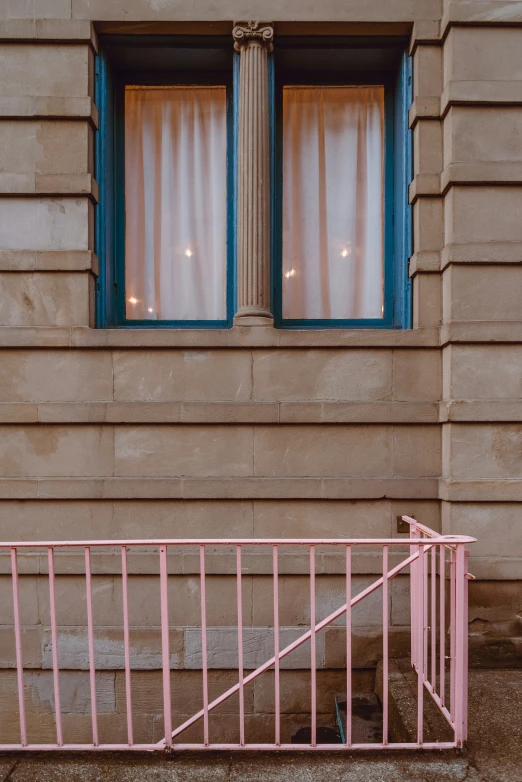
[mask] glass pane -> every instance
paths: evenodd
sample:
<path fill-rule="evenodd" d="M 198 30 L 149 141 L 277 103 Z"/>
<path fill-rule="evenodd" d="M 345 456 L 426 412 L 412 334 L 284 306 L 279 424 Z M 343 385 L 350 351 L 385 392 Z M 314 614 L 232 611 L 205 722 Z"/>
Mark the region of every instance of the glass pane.
<path fill-rule="evenodd" d="M 383 196 L 384 88 L 379 86 L 286 86 L 283 92 L 283 319 L 346 319 L 383 318 Z"/>
<path fill-rule="evenodd" d="M 184 86 L 161 87 L 127 86 L 125 92 L 125 183 L 126 239 L 125 275 L 127 319 L 172 320 L 226 320 L 226 230 L 227 226 L 226 165 L 226 87 Z"/>

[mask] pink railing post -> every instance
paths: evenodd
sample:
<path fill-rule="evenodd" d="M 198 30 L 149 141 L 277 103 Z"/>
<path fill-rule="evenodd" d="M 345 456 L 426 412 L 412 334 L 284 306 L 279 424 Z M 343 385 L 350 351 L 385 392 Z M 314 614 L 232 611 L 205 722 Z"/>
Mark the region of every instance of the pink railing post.
<path fill-rule="evenodd" d="M 311 645 L 311 746 L 315 748 L 317 741 L 317 707 L 316 700 L 317 696 L 316 685 L 316 609 L 315 586 L 315 546 L 311 545 L 310 548 L 310 613 L 311 635 L 310 639 Z"/>
<path fill-rule="evenodd" d="M 207 634 L 206 611 L 206 590 L 205 567 L 205 545 L 200 546 L 200 590 L 201 612 L 202 636 L 202 664 L 203 686 L 203 719 L 204 741 L 206 748 L 209 743 L 209 729 L 208 706 L 208 672 L 207 649 Z"/>
<path fill-rule="evenodd" d="M 420 542 L 418 547 L 419 557 L 416 570 L 416 590 L 417 594 L 416 605 L 417 610 L 416 629 L 417 682 L 418 707 L 417 720 L 417 743 L 420 748 L 423 743 L 424 687 L 424 628 L 425 624 L 424 617 L 424 574 L 425 562 L 424 547 Z"/>
<path fill-rule="evenodd" d="M 243 649 L 243 630 L 242 607 L 242 574 L 241 545 L 236 546 L 237 578 L 237 599 L 238 633 L 238 660 L 239 682 L 239 702 L 240 734 L 240 745 L 244 747 L 245 739 L 244 716 L 244 680 Z"/>
<path fill-rule="evenodd" d="M 455 601 L 455 551 L 453 547 L 450 551 L 450 641 L 450 706 L 450 713 L 451 719 L 454 723 L 455 717 L 455 652 L 456 646 L 455 642 L 456 638 L 455 625 L 456 620 Z"/>
<path fill-rule="evenodd" d="M 417 671 L 418 667 L 418 629 L 417 625 L 418 615 L 418 596 L 417 592 L 418 588 L 418 576 L 420 553 L 419 547 L 415 545 L 410 545 L 410 556 L 417 555 L 417 558 L 412 561 L 410 565 L 410 611 L 411 633 L 411 664 Z M 420 538 L 420 533 L 415 525 L 410 526 L 410 538 Z"/>
<path fill-rule="evenodd" d="M 167 556 L 167 546 L 163 544 L 160 548 L 160 598 L 161 620 L 162 658 L 163 695 L 164 715 L 165 746 L 169 750 L 172 746 L 172 722 L 171 699 L 170 666 L 170 652 L 169 633 L 170 631 L 168 609 L 168 579 Z"/>
<path fill-rule="evenodd" d="M 439 691 L 441 702 L 441 706 L 445 706 L 445 672 L 446 640 L 445 617 L 445 548 L 442 544 L 439 548 L 439 561 L 440 595 L 439 599 L 440 605 L 439 644 Z"/>
<path fill-rule="evenodd" d="M 436 576 L 436 546 L 431 548 L 431 599 L 430 622 L 431 646 L 431 682 L 434 694 L 436 691 L 436 654 L 437 626 L 436 589 L 437 585 Z"/>
<path fill-rule="evenodd" d="M 129 619 L 128 604 L 128 583 L 127 560 L 127 546 L 121 546 L 122 570 L 122 594 L 123 616 L 124 644 L 125 685 L 126 701 L 127 729 L 128 742 L 129 746 L 133 746 L 133 729 L 132 708 L 131 685 L 130 646 Z"/>
<path fill-rule="evenodd" d="M 97 701 L 96 690 L 95 667 L 94 636 L 92 601 L 91 564 L 91 556 L 90 547 L 86 545 L 85 551 L 86 591 L 87 613 L 88 646 L 89 662 L 90 695 L 91 699 L 91 714 L 93 741 L 93 746 L 98 746 L 99 742 L 97 716 Z"/>
<path fill-rule="evenodd" d="M 383 546 L 383 605 L 382 609 L 383 629 L 383 721 L 383 730 L 382 741 L 383 745 L 388 745 L 388 679 L 389 675 L 388 668 L 388 638 L 389 628 L 388 605 L 389 601 L 388 594 L 388 588 L 389 584 L 388 579 L 388 545 Z"/>
<path fill-rule="evenodd" d="M 48 546 L 48 564 L 49 586 L 50 610 L 53 674 L 53 680 L 55 704 L 55 715 L 57 739 L 57 744 L 59 747 L 63 745 L 62 723 L 61 710 L 58 645 L 56 614 L 55 587 L 54 556 L 53 548 Z"/>
<path fill-rule="evenodd" d="M 345 740 L 348 747 L 352 745 L 352 636 L 352 620 L 351 597 L 351 573 L 352 569 L 351 558 L 351 546 L 347 546 L 346 550 L 346 651 L 346 733 Z"/>
<path fill-rule="evenodd" d="M 464 631 L 463 668 L 463 727 L 462 740 L 464 743 L 467 739 L 468 719 L 468 699 L 469 673 L 468 626 L 469 618 L 468 614 L 469 610 L 469 578 L 472 578 L 469 573 L 469 551 L 465 550 L 464 555 L 464 588 L 463 611 L 462 623 Z"/>
<path fill-rule="evenodd" d="M 280 668 L 279 651 L 280 647 L 279 634 L 279 599 L 278 576 L 278 547 L 273 545 L 273 591 L 274 613 L 274 655 L 275 661 L 274 666 L 275 688 L 275 744 L 279 747 L 281 742 L 280 731 Z"/>
<path fill-rule="evenodd" d="M 14 546 L 11 550 L 12 587 L 13 595 L 14 626 L 17 678 L 20 726 L 21 746 L 23 747 L 27 746 L 27 739 L 25 706 L 22 646 L 20 616 L 19 587 L 18 578 L 17 550 Z"/>
<path fill-rule="evenodd" d="M 465 637 L 468 631 L 465 607 L 465 586 L 466 582 L 465 551 L 463 544 L 456 545 L 455 610 L 455 672 L 455 739 L 458 747 L 462 746 L 464 739 L 465 716 L 464 711 L 465 698 L 464 694 L 467 663 L 465 656 Z"/>

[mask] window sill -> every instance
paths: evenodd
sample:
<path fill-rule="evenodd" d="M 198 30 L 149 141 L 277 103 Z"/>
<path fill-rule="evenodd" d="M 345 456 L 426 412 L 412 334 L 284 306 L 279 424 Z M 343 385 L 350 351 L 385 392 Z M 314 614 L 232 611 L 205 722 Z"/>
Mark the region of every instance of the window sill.
<path fill-rule="evenodd" d="M 85 327 L 0 327 L 0 347 L 40 347 L 44 348 L 61 347 L 88 348 L 284 348 L 342 348 L 419 347 L 432 348 L 439 347 L 439 328 L 399 330 L 370 329 L 316 330 L 279 330 L 272 327 L 239 327 L 228 329 L 197 330 L 157 329 L 93 329 Z"/>

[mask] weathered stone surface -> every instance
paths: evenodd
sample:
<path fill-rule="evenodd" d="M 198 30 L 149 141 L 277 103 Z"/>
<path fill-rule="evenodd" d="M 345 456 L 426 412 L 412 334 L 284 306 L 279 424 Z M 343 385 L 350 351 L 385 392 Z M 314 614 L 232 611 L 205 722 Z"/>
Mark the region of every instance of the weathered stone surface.
<path fill-rule="evenodd" d="M 261 350 L 253 352 L 253 396 L 255 400 L 268 401 L 302 401 L 307 400 L 336 401 L 353 400 L 376 401 L 391 398 L 392 356 L 391 351 L 377 350 L 369 353 L 357 351 L 319 350 L 298 351 L 284 350 L 274 351 Z"/>
<path fill-rule="evenodd" d="M 445 384 L 444 395 L 445 399 L 494 400 L 519 400 L 522 395 L 522 349 L 518 346 L 494 345 L 453 345 L 445 353 Z"/>
<path fill-rule="evenodd" d="M 0 250 L 89 250 L 91 245 L 90 225 L 91 219 L 91 210 L 87 199 L 13 198 L 1 198 L 2 218 L 0 237 Z"/>
<path fill-rule="evenodd" d="M 445 270 L 443 277 L 443 308 L 445 321 L 489 321 L 518 322 L 520 318 L 520 298 L 522 294 L 522 267 L 518 266 L 452 266 Z"/>
<path fill-rule="evenodd" d="M 2 75 L 2 97 L 34 96 L 81 97 L 91 95 L 92 88 L 90 70 L 92 63 L 89 56 L 89 47 L 63 44 L 52 46 L 39 46 L 19 43 L 10 45 L 0 44 L 0 68 Z"/>
<path fill-rule="evenodd" d="M 447 431 L 445 435 L 449 442 L 443 463 L 443 474 L 448 475 L 457 480 L 486 480 L 491 479 L 500 481 L 520 478 L 522 467 L 522 426 L 518 424 L 452 424 L 444 427 Z M 476 449 L 479 442 L 480 448 Z"/>
<path fill-rule="evenodd" d="M 149 401 L 153 402 L 176 401 L 224 401 L 243 402 L 251 399 L 251 356 L 249 351 L 206 351 L 202 350 L 170 351 L 115 351 L 114 356 L 114 398 L 119 401 Z"/>

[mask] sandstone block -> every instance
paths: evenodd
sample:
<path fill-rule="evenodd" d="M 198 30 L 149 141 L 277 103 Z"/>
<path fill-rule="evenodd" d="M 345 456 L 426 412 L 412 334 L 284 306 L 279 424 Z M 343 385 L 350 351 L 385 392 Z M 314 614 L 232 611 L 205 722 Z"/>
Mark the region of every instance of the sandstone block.
<path fill-rule="evenodd" d="M 249 351 L 219 350 L 158 350 L 154 351 L 114 351 L 114 382 L 115 400 L 120 401 L 192 401 L 248 401 L 251 396 L 251 356 Z"/>
<path fill-rule="evenodd" d="M 28 174 L 33 175 L 82 174 L 93 172 L 93 132 L 87 123 L 55 120 L 35 121 L 9 121 L 0 122 L 0 168 L 4 175 L 8 173 L 16 175 Z"/>
<path fill-rule="evenodd" d="M 443 275 L 443 304 L 445 321 L 520 321 L 520 303 L 522 292 L 522 267 L 518 266 L 453 266 L 446 269 Z"/>
<path fill-rule="evenodd" d="M 434 401 L 440 399 L 441 391 L 441 360 L 439 351 L 418 351 L 396 350 L 393 354 L 393 398 L 400 401 L 411 401 L 424 400 Z"/>
<path fill-rule="evenodd" d="M 445 533 L 468 535 L 477 538 L 477 542 L 470 546 L 471 560 L 479 557 L 484 558 L 491 558 L 500 557 L 504 558 L 517 557 L 522 550 L 522 528 L 520 503 L 445 503 L 448 507 L 445 522 Z"/>
<path fill-rule="evenodd" d="M 53 18 L 70 18 L 71 14 L 70 0 L 5 0 L 0 7 L 0 19 L 35 19 L 37 9 L 38 17 L 42 19 Z"/>
<path fill-rule="evenodd" d="M 442 170 L 442 126 L 439 121 L 432 120 L 418 122 L 415 126 L 413 133 L 414 149 L 414 169 L 416 173 L 421 175 L 430 174 L 440 174 Z"/>
<path fill-rule="evenodd" d="M 88 274 L 22 272 L 18 273 L 2 272 L 0 276 L 0 326 L 90 326 L 90 289 Z"/>
<path fill-rule="evenodd" d="M 469 187 L 453 187 L 445 198 L 445 231 L 446 243 L 467 243 L 520 242 L 522 238 L 522 229 L 518 216 L 522 208 L 522 187 Z"/>
<path fill-rule="evenodd" d="M 432 251 L 440 251 L 444 244 L 444 234 L 443 203 L 442 199 L 436 198 L 419 198 L 415 203 L 413 209 L 414 241 L 415 252 Z"/>
<path fill-rule="evenodd" d="M 442 90 L 443 82 L 442 84 L 443 67 L 442 48 L 439 46 L 421 46 L 416 49 L 413 61 L 413 83 L 414 99 L 430 97 L 440 97 Z"/>
<path fill-rule="evenodd" d="M 102 540 L 110 538 L 113 533 L 113 508 L 111 502 L 65 501 L 13 501 L 0 502 L 0 526 L 4 540 L 62 540 L 85 539 L 86 535 Z"/>
<path fill-rule="evenodd" d="M 420 273 L 415 275 L 412 285 L 413 289 L 413 328 L 426 328 L 439 326 L 442 320 L 442 281 L 440 275 L 429 273 Z"/>
<path fill-rule="evenodd" d="M 64 427 L 49 425 L 38 427 L 33 425 L 21 426 L 11 426 L 5 425 L 0 427 L 0 469 L 5 477 L 41 476 L 45 477 L 70 476 L 113 475 L 113 436 L 111 427 L 88 426 Z"/>
<path fill-rule="evenodd" d="M 92 94 L 90 69 L 92 65 L 88 46 L 62 44 L 56 45 L 0 44 L 0 71 L 2 75 L 2 93 L 4 97 L 33 96 L 84 97 Z"/>
<path fill-rule="evenodd" d="M 213 668 L 226 669 L 238 669 L 238 643 L 237 628 L 233 627 L 214 628 L 207 627 L 208 666 Z M 266 662 L 273 655 L 274 645 L 273 626 L 266 627 L 243 627 L 243 638 L 244 666 L 247 669 L 254 669 Z M 185 646 L 184 669 L 198 669 L 202 668 L 201 629 L 188 627 L 185 631 Z M 292 669 L 309 668 L 310 660 L 310 642 L 306 641 L 281 661 L 281 669 Z M 280 626 L 280 649 L 284 648 L 304 634 L 306 629 L 299 627 L 286 627 Z M 324 634 L 317 634 L 317 667 L 324 667 Z"/>
<path fill-rule="evenodd" d="M 112 361 L 110 352 L 101 351 L 25 350 L 10 351 L 5 350 L 0 353 L 0 401 L 5 402 L 52 402 L 59 403 L 68 402 L 105 401 L 112 399 Z"/>
<path fill-rule="evenodd" d="M 471 346 L 461 345 L 452 345 L 447 354 L 447 365 L 445 371 L 447 382 L 445 390 L 445 399 L 462 399 L 487 400 L 520 399 L 522 395 L 522 347 L 514 345 L 475 345 Z"/>
<path fill-rule="evenodd" d="M 443 474 L 455 480 L 477 481 L 482 480 L 519 480 L 522 468 L 522 424 L 497 424 L 453 424 L 446 426 L 448 442 Z"/>
<path fill-rule="evenodd" d="M 504 82 L 522 80 L 522 30 L 515 27 L 479 27 L 455 26 L 450 29 L 444 48 L 444 85 L 451 81 L 469 82 L 494 81 Z"/>
<path fill-rule="evenodd" d="M 444 165 L 463 162 L 503 162 L 518 163 L 522 162 L 522 110 L 518 107 L 487 107 L 453 106 L 444 119 Z"/>
<path fill-rule="evenodd" d="M 255 475 L 262 477 L 321 476 L 336 477 L 351 476 L 372 477 L 382 477 L 391 475 L 391 427 L 377 425 L 370 428 L 359 425 L 339 425 L 335 427 L 311 427 L 295 425 L 282 428 L 256 427 L 254 433 L 255 463 Z"/>
<path fill-rule="evenodd" d="M 152 538 L 174 538 L 186 536 L 189 529 L 192 537 L 213 538 L 240 537 L 247 538 L 253 536 L 253 516 L 252 503 L 248 501 L 224 500 L 155 501 L 149 500 L 144 513 L 144 505 L 138 501 L 122 501 L 114 504 L 114 535 L 121 538 L 136 539 L 145 534 Z"/>
<path fill-rule="evenodd" d="M 263 350 L 253 352 L 253 391 L 254 399 L 262 401 L 306 401 L 310 400 L 331 401 L 357 400 L 374 401 L 391 398 L 391 351 L 377 350 L 363 353 L 357 350 L 322 350 L 280 350 L 276 352 Z"/>
<path fill-rule="evenodd" d="M 92 221 L 92 206 L 86 198 L 39 198 L 35 199 L 19 198 L 2 198 L 1 205 L 3 218 L 0 234 L 0 249 L 4 250 L 89 250 L 92 245 L 91 227 Z"/>
<path fill-rule="evenodd" d="M 439 427 L 435 426 L 415 426 L 394 427 L 393 436 L 393 463 L 394 475 L 401 476 L 439 476 L 441 465 L 441 439 Z"/>
<path fill-rule="evenodd" d="M 325 538 L 387 536 L 391 534 L 391 510 L 390 503 L 386 501 L 320 501 L 294 500 L 288 501 L 266 500 L 256 500 L 253 505 L 255 535 L 261 537 L 321 537 Z"/>
<path fill-rule="evenodd" d="M 245 426 L 219 425 L 212 427 L 192 425 L 180 426 L 153 426 L 143 427 L 120 426 L 115 431 L 115 464 L 116 474 L 120 476 L 178 476 L 219 477 L 230 476 L 245 477 L 253 474 L 253 435 L 251 427 Z"/>

